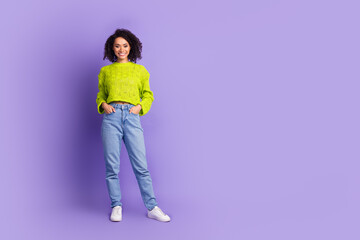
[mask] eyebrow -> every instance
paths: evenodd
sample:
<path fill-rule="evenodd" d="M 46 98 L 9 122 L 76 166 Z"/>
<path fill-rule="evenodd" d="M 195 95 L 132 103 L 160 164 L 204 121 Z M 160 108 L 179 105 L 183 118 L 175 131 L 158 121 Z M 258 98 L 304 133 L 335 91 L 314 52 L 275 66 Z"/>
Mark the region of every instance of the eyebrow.
<path fill-rule="evenodd" d="M 123 45 L 127 45 L 127 43 L 123 44 Z M 114 44 L 116 45 L 120 45 L 122 44 Z"/>

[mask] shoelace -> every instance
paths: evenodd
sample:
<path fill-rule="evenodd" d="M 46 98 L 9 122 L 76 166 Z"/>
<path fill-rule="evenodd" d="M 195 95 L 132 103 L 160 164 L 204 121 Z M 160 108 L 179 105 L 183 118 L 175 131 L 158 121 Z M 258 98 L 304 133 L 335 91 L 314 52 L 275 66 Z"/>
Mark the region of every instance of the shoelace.
<path fill-rule="evenodd" d="M 157 208 L 159 212 L 165 216 L 167 215 L 159 208 Z"/>
<path fill-rule="evenodd" d="M 118 214 L 120 214 L 120 209 L 122 208 L 119 207 L 116 212 Z M 114 211 L 114 213 L 115 213 L 115 212 Z"/>

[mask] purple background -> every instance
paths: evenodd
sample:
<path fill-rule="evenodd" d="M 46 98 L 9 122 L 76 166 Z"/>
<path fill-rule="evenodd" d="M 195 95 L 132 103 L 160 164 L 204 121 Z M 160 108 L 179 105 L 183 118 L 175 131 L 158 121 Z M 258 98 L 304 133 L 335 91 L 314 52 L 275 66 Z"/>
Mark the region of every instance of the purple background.
<path fill-rule="evenodd" d="M 287 1 L 283 0 L 213 1 L 147 1 L 36 1 L 1 2 L 0 88 L 1 126 L 1 215 L 0 239 L 248 239 L 359 239 L 360 192 L 359 187 L 359 129 L 359 5 L 352 1 Z M 148 219 L 124 144 L 122 149 L 120 178 L 123 197 L 123 222 L 115 223 L 109 221 L 110 203 L 106 187 L 103 154 L 100 131 L 102 116 L 97 113 L 96 99 L 99 69 L 111 62 L 102 60 L 105 41 L 118 28 L 128 28 L 139 37 L 143 44 L 143 58 L 138 63 L 144 65 L 150 73 L 150 83 L 155 99 L 149 113 L 141 118 L 145 136 L 148 164 L 159 206 L 173 218 L 169 224 Z"/>

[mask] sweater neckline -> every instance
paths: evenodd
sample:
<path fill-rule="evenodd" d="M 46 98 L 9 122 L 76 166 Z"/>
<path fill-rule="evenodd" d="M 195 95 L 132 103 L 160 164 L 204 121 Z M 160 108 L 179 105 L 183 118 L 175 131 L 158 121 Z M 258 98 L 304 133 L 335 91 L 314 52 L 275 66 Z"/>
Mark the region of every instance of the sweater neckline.
<path fill-rule="evenodd" d="M 120 63 L 115 61 L 115 62 L 112 63 L 118 65 L 123 65 L 128 64 L 133 62 L 130 61 L 124 63 Z"/>

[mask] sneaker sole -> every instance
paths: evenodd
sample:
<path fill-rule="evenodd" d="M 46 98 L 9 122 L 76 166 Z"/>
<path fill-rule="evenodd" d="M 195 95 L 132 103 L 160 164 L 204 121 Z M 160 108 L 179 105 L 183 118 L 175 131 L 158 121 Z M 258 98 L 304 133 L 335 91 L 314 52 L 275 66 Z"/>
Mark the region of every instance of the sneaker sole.
<path fill-rule="evenodd" d="M 148 215 L 147 214 L 148 218 L 157 220 L 163 222 L 170 222 L 171 220 L 172 219 L 168 220 L 162 220 L 155 217 L 153 217 Z"/>

